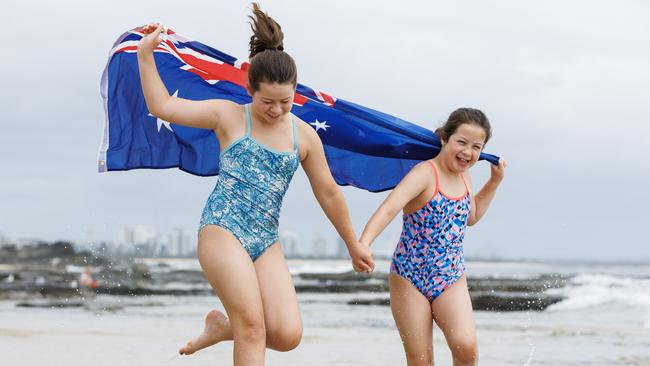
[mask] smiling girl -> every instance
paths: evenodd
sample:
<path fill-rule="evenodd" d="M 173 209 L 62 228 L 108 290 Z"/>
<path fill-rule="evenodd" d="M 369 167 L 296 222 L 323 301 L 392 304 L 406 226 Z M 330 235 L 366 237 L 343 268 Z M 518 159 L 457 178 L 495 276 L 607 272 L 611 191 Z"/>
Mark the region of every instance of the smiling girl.
<path fill-rule="evenodd" d="M 468 171 L 477 161 L 481 152 L 492 134 L 488 118 L 478 109 L 462 108 L 453 112 L 446 123 L 437 132 L 441 139 L 441 150 L 435 158 L 418 164 L 401 181 L 376 211 L 367 224 L 359 242 L 369 246 L 401 209 L 403 212 L 403 229 L 392 259 L 389 278 L 391 310 L 403 343 L 408 365 L 429 365 L 433 364 L 432 324 L 434 320 L 443 332 L 453 356 L 454 365 L 475 365 L 478 357 L 476 336 L 471 302 L 467 286 L 462 243 L 467 225 L 472 225 L 479 221 L 489 206 L 504 175 L 505 163 L 502 159 L 497 166 L 491 166 L 491 177 L 478 194 L 472 196 L 471 181 Z"/>
<path fill-rule="evenodd" d="M 215 309 L 207 314 L 203 333 L 180 349 L 181 354 L 190 354 L 221 341 L 234 340 L 234 365 L 263 365 L 266 347 L 281 351 L 289 351 L 298 345 L 302 337 L 302 325 L 295 289 L 278 240 L 278 221 L 283 198 L 298 164 L 302 165 L 318 202 L 348 247 L 355 269 L 370 272 L 374 267 L 370 248 L 359 244 L 354 233 L 344 199 L 329 170 L 321 141 L 313 129 L 291 113 L 297 82 L 297 67 L 291 56 L 283 50 L 283 34 L 279 25 L 254 3 L 247 90 L 253 101 L 243 106 L 224 100 L 193 101 L 170 96 L 157 71 L 152 51 L 161 43 L 162 25 L 151 24 L 143 29 L 145 35 L 138 46 L 138 63 L 147 107 L 154 116 L 176 124 L 213 130 L 222 148 L 220 156 L 220 170 L 216 185 L 206 204 L 200 220 L 197 255 L 205 276 L 224 306 L 228 317 Z"/>

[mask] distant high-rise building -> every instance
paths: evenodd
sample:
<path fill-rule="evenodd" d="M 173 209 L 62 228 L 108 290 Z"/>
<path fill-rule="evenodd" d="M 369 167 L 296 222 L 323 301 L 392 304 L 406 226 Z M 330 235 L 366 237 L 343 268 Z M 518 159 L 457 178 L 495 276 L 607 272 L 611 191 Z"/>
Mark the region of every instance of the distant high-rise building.
<path fill-rule="evenodd" d="M 283 249 L 285 256 L 289 258 L 297 257 L 299 253 L 298 252 L 298 248 L 297 244 L 298 240 L 298 236 L 297 233 L 290 231 L 282 231 L 279 235 L 279 241 Z"/>
<path fill-rule="evenodd" d="M 193 253 L 194 243 L 191 239 L 189 232 L 182 228 L 175 228 L 168 236 L 169 238 L 168 243 L 169 247 L 169 251 L 171 255 L 180 256 L 189 256 Z"/>
<path fill-rule="evenodd" d="M 117 240 L 119 244 L 147 244 L 155 241 L 157 234 L 156 230 L 152 226 L 146 225 L 136 225 L 122 228 L 118 236 L 118 240 Z"/>
<path fill-rule="evenodd" d="M 313 240 L 312 245 L 312 256 L 318 258 L 322 258 L 326 257 L 327 253 L 327 249 L 326 242 L 324 238 L 320 236 L 318 236 Z"/>
<path fill-rule="evenodd" d="M 174 228 L 170 232 L 162 233 L 158 233 L 154 227 L 146 225 L 136 225 L 122 228 L 118 234 L 116 242 L 116 250 L 118 254 L 130 254 L 144 257 L 148 256 L 171 257 L 187 257 L 194 256 L 196 252 L 196 236 L 193 236 L 190 231 L 183 228 Z"/>
<path fill-rule="evenodd" d="M 340 258 L 347 258 L 348 256 L 348 250 L 346 245 L 343 239 L 339 237 L 337 240 L 337 257 Z"/>
<path fill-rule="evenodd" d="M 135 225 L 131 226 L 123 227 L 118 234 L 117 241 L 118 246 L 117 251 L 122 254 L 131 253 L 140 256 L 146 256 L 157 255 L 158 249 L 156 246 L 158 235 L 156 231 L 152 226 L 146 225 Z"/>

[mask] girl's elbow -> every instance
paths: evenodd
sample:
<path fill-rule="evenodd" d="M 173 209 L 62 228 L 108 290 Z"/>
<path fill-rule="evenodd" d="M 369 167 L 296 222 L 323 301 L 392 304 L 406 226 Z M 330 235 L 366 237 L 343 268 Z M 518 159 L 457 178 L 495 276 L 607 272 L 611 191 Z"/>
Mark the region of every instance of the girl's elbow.
<path fill-rule="evenodd" d="M 152 115 L 160 119 L 167 121 L 171 120 L 173 107 L 169 102 L 170 98 L 155 98 L 151 97 L 149 101 L 145 98 L 147 108 Z"/>
<path fill-rule="evenodd" d="M 152 107 L 153 108 L 148 108 L 149 112 L 152 116 L 157 118 L 165 120 L 164 119 L 160 110 Z"/>
<path fill-rule="evenodd" d="M 379 221 L 388 223 L 394 219 L 397 215 L 401 209 L 401 208 L 396 207 L 380 206 L 376 213 L 377 218 Z"/>
<path fill-rule="evenodd" d="M 327 197 L 328 198 L 336 197 L 340 195 L 342 196 L 342 192 L 340 190 L 338 186 L 335 182 L 333 178 L 332 179 L 327 181 L 323 182 L 316 187 L 318 191 L 322 192 L 323 196 Z"/>
<path fill-rule="evenodd" d="M 470 217 L 469 219 L 468 217 L 467 225 L 470 226 L 474 226 L 479 220 L 478 218 L 474 217 Z"/>
<path fill-rule="evenodd" d="M 329 202 L 337 199 L 340 194 L 342 198 L 342 193 L 339 191 L 337 186 L 321 185 L 323 186 L 315 187 L 314 192 L 316 197 L 318 201 L 325 202 Z"/>
<path fill-rule="evenodd" d="M 160 105 L 161 104 L 150 101 L 148 103 L 145 98 L 145 102 L 147 109 L 151 115 L 157 118 L 164 119 L 163 116 L 163 110 Z"/>

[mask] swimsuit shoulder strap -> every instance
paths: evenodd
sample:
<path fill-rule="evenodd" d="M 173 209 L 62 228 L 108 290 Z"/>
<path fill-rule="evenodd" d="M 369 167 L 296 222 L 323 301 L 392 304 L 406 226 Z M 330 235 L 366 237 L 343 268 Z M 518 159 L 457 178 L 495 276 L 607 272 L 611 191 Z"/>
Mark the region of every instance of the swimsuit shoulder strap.
<path fill-rule="evenodd" d="M 469 194 L 471 199 L 471 197 L 472 195 L 470 187 L 465 178 L 464 174 L 461 173 L 461 179 L 462 179 L 466 189 L 466 194 Z"/>
<path fill-rule="evenodd" d="M 247 136 L 251 134 L 251 120 L 250 115 L 249 104 L 245 104 L 244 107 L 245 111 L 246 125 L 246 131 L 245 136 Z"/>
<path fill-rule="evenodd" d="M 298 149 L 298 138 L 297 127 L 295 121 L 295 117 L 292 113 L 291 118 L 292 126 L 293 130 L 293 134 L 294 146 L 293 144 L 294 151 Z"/>
<path fill-rule="evenodd" d="M 435 165 L 432 160 L 428 160 L 434 172 L 435 176 L 435 180 L 436 188 L 435 188 L 433 196 L 439 191 L 439 178 L 438 171 Z"/>

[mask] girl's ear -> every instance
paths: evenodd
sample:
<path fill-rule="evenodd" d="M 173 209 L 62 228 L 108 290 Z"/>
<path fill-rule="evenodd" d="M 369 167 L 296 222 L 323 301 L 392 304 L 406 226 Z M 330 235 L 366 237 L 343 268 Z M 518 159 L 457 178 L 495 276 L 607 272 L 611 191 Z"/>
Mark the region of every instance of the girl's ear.
<path fill-rule="evenodd" d="M 445 146 L 447 142 L 445 138 L 443 137 L 445 136 L 439 135 L 440 139 L 441 148 L 442 147 L 444 147 Z"/>
<path fill-rule="evenodd" d="M 250 85 L 251 84 L 246 83 L 246 84 L 245 88 L 249 96 L 253 97 L 254 92 Z"/>

